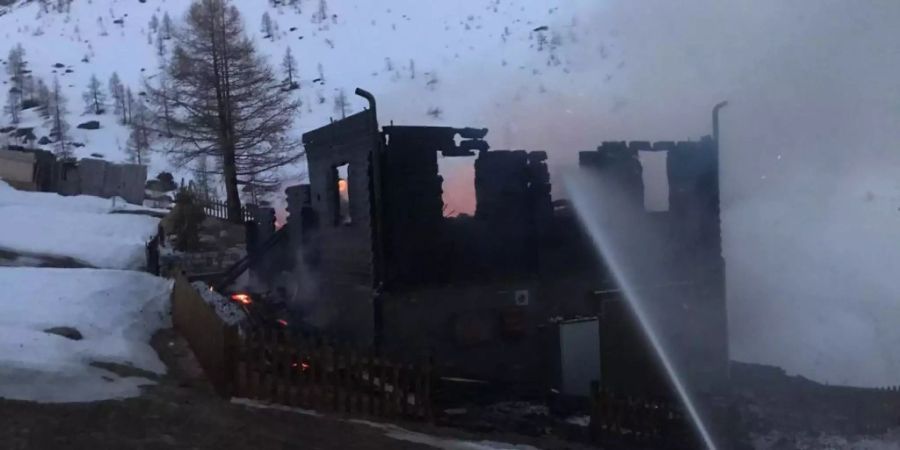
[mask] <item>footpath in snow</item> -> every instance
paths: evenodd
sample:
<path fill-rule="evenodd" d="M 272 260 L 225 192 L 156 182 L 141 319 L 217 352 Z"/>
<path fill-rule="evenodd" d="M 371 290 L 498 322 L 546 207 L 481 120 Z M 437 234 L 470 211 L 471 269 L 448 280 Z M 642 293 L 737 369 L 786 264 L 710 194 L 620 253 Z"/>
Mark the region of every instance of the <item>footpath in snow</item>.
<path fill-rule="evenodd" d="M 145 244 L 156 235 L 159 219 L 150 216 L 129 214 L 112 214 L 113 211 L 140 208 L 126 204 L 121 199 L 115 200 L 88 196 L 65 197 L 54 193 L 29 192 L 19 191 L 0 180 L 0 250 L 28 256 L 44 256 L 60 258 L 70 258 L 89 267 L 112 269 L 139 269 L 145 265 Z"/>

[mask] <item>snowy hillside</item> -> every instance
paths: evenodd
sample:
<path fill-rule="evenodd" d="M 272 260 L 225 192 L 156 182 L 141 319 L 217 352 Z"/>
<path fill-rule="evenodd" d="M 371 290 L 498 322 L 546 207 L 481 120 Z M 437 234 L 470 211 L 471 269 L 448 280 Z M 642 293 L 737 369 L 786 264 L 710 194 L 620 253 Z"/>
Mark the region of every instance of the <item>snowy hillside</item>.
<path fill-rule="evenodd" d="M 548 3 L 546 8 L 526 7 L 528 0 L 480 0 L 465 3 L 398 0 L 383 2 L 356 2 L 305 0 L 277 6 L 266 0 L 236 0 L 249 34 L 280 76 L 282 57 L 289 47 L 298 62 L 300 89 L 291 92 L 303 101 L 302 113 L 296 119 L 295 135 L 326 124 L 343 113 L 335 100 L 343 90 L 349 101 L 345 113 L 357 111 L 366 103 L 352 94 L 355 87 L 364 87 L 379 97 L 381 120 L 421 124 L 475 125 L 472 110 L 496 101 L 486 96 L 460 96 L 458 92 L 471 92 L 476 81 L 484 85 L 478 92 L 515 90 L 516 94 L 546 92 L 578 70 L 574 55 L 567 53 L 567 44 L 583 38 L 576 15 L 576 1 Z M 0 58 L 5 58 L 9 49 L 21 42 L 30 71 L 50 84 L 57 76 L 66 94 L 74 141 L 85 145 L 74 150 L 79 158 L 96 154 L 113 161 L 126 160 L 127 128 L 118 124 L 111 110 L 102 116 L 84 115 L 82 96 L 92 75 L 97 77 L 105 91 L 113 71 L 137 94 L 144 78 L 152 81 L 158 71 L 160 43 L 166 53 L 172 41 L 160 39 L 166 14 L 177 26 L 190 3 L 182 1 L 73 0 L 67 12 L 43 11 L 38 2 L 17 2 L 0 17 L 0 35 L 7 48 L 0 48 Z M 49 133 L 42 119 L 33 111 L 25 111 L 21 126 L 34 127 L 37 140 Z M 172 169 L 162 155 L 152 155 L 150 174 Z M 102 127 L 97 131 L 76 129 L 76 124 L 97 119 Z M 261 26 L 263 13 L 271 18 L 274 31 L 268 39 Z M 487 67 L 491 68 L 490 79 L 475 78 Z M 298 180 L 303 168 L 297 167 L 289 175 Z M 601 51 L 605 59 L 614 49 L 603 47 Z M 8 114 L 0 120 L 0 125 L 10 122 Z M 190 175 L 182 169 L 177 175 Z"/>
<path fill-rule="evenodd" d="M 89 196 L 64 197 L 54 193 L 26 192 L 15 190 L 0 179 L 0 252 L 11 252 L 23 257 L 44 257 L 69 258 L 76 264 L 109 269 L 139 269 L 146 265 L 145 244 L 156 235 L 159 219 L 144 215 L 112 214 L 116 209 L 133 208 L 121 199 L 105 199 Z"/>

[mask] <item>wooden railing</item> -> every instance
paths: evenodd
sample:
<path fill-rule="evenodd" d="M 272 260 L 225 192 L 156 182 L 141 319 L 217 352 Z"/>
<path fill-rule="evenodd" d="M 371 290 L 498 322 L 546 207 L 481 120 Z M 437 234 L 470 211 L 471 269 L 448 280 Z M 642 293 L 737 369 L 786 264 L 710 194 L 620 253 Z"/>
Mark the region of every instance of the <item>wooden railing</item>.
<path fill-rule="evenodd" d="M 219 219 L 228 220 L 228 210 L 227 203 L 225 202 L 198 199 L 197 202 L 203 206 L 205 214 L 209 217 L 213 217 Z M 252 205 L 241 205 L 241 221 L 246 222 L 255 220 L 252 211 Z"/>
<path fill-rule="evenodd" d="M 683 449 L 694 448 L 694 436 L 681 408 L 677 405 L 667 401 L 625 396 L 618 396 L 605 391 L 594 390 L 592 397 L 592 406 L 590 428 L 591 437 L 594 442 L 612 448 Z"/>
<path fill-rule="evenodd" d="M 174 328 L 185 338 L 216 392 L 224 397 L 230 396 L 233 388 L 232 376 L 234 364 L 234 353 L 239 339 L 238 326 L 229 325 L 222 321 L 213 308 L 203 300 L 200 293 L 193 287 L 183 275 L 179 274 L 175 278 L 175 282 L 172 294 L 172 319 Z"/>
<path fill-rule="evenodd" d="M 320 339 L 286 335 L 284 331 L 267 329 L 248 333 L 243 336 L 237 355 L 234 395 L 290 406 L 343 413 L 385 417 L 400 417 L 422 419 L 430 419 L 432 415 L 431 396 L 431 366 L 420 367 L 394 363 L 324 342 Z"/>

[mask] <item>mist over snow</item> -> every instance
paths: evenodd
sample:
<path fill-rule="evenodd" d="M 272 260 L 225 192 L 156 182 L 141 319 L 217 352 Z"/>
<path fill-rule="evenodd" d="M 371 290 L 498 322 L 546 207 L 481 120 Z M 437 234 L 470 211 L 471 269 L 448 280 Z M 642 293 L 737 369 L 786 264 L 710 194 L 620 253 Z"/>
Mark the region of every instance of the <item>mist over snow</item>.
<path fill-rule="evenodd" d="M 302 13 L 261 0 L 236 0 L 249 32 L 276 70 L 288 45 L 298 60 L 304 106 L 296 122 L 296 135 L 327 123 L 336 113 L 332 99 L 339 88 L 348 94 L 352 113 L 366 105 L 351 92 L 361 86 L 377 95 L 381 123 L 488 127 L 492 148 L 548 149 L 556 195 L 563 196 L 561 172 L 577 163 L 577 151 L 595 148 L 602 140 L 679 140 L 710 134 L 710 108 L 723 99 L 731 103 L 722 113 L 721 171 L 724 242 L 728 272 L 731 353 L 734 359 L 776 364 L 819 381 L 860 385 L 900 385 L 900 276 L 900 125 L 900 3 L 895 1 L 769 0 L 712 1 L 474 0 L 465 2 L 329 0 L 327 21 L 312 23 L 318 0 L 301 1 Z M 83 119 L 81 94 L 93 73 L 105 84 L 113 70 L 137 92 L 142 76 L 152 77 L 160 61 L 148 37 L 150 16 L 168 12 L 177 23 L 188 6 L 187 1 L 73 0 L 71 14 L 39 14 L 37 3 L 17 4 L 0 18 L 0 58 L 21 41 L 31 70 L 50 83 L 56 62 L 74 71 L 56 70 L 67 94 L 75 140 L 86 144 L 77 154 L 101 153 L 111 160 L 122 160 L 127 131 L 109 114 L 100 117 L 101 131 L 74 130 Z M 471 207 L 470 161 L 445 161 L 442 169 L 451 191 L 451 208 L 464 211 Z M 264 38 L 259 23 L 267 11 L 279 27 L 274 40 Z M 161 155 L 153 155 L 151 174 L 170 168 Z M 302 166 L 285 172 L 290 183 L 303 179 Z M 315 83 L 321 64 L 324 83 Z M 534 29 L 547 26 L 542 39 Z"/>

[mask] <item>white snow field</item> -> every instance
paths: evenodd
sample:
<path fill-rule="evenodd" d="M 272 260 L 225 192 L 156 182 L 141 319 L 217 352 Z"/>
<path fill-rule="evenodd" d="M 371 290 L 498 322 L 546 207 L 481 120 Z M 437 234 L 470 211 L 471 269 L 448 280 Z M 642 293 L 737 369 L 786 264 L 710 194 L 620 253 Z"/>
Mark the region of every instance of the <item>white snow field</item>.
<path fill-rule="evenodd" d="M 152 384 L 151 380 L 140 377 L 121 377 L 109 371 L 91 366 L 92 362 L 121 364 L 156 373 L 165 373 L 165 367 L 149 344 L 150 338 L 155 331 L 168 325 L 170 281 L 139 272 L 113 270 L 30 268 L 0 268 L 0 285 L 4 289 L 0 301 L 0 381 L 0 397 L 41 402 L 82 402 L 138 396 L 142 385 Z M 75 340 L 42 331 L 53 327 L 74 327 L 84 338 Z"/>
<path fill-rule="evenodd" d="M 115 200 L 89 196 L 65 197 L 52 193 L 19 192 L 0 180 L 0 249 L 24 255 L 60 257 L 71 258 L 87 266 L 111 269 L 136 269 L 145 266 L 145 245 L 157 232 L 158 218 L 143 215 L 125 214 L 111 214 L 113 210 L 136 208 L 119 199 Z"/>

